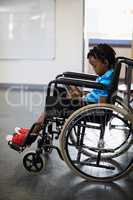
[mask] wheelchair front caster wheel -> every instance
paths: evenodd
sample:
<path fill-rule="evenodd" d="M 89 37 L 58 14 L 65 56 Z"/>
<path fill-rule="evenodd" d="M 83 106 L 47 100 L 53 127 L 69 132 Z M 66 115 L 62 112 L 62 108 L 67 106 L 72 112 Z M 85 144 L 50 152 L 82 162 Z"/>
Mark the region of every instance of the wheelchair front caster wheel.
<path fill-rule="evenodd" d="M 46 161 L 45 157 L 43 157 L 40 153 L 39 155 L 35 152 L 33 151 L 28 153 L 24 156 L 23 160 L 23 164 L 25 169 L 29 172 L 34 173 L 38 173 L 42 171 L 46 166 Z"/>

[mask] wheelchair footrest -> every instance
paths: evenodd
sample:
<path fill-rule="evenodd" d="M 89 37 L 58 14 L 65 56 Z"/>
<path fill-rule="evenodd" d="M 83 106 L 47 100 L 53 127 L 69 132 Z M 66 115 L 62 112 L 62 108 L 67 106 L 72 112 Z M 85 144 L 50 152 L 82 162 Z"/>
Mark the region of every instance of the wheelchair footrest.
<path fill-rule="evenodd" d="M 22 152 L 26 147 L 25 146 L 21 146 L 17 144 L 15 144 L 10 141 L 9 140 L 8 144 L 10 147 L 11 148 L 17 151 L 18 152 Z"/>

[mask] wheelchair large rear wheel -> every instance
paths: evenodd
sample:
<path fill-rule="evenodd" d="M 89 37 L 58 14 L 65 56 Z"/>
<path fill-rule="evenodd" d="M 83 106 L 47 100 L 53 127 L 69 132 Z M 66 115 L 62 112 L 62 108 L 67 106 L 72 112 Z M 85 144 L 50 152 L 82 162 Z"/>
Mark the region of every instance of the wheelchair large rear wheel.
<path fill-rule="evenodd" d="M 84 107 L 75 112 L 69 117 L 64 126 L 61 133 L 60 140 L 60 145 L 62 154 L 65 161 L 70 168 L 78 175 L 88 180 L 92 179 L 98 181 L 110 181 L 115 180 L 125 175 L 132 167 L 132 138 L 132 131 L 133 133 L 131 119 L 126 110 L 122 110 L 115 106 L 107 104 L 92 104 Z"/>

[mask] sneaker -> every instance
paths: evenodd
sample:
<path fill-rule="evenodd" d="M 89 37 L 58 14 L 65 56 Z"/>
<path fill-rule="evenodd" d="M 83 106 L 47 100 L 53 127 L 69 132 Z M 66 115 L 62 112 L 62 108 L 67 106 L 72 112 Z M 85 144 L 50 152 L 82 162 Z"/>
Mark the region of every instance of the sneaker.
<path fill-rule="evenodd" d="M 15 130 L 14 128 L 15 133 L 19 134 L 19 130 L 22 128 L 18 127 L 15 127 Z"/>
<path fill-rule="evenodd" d="M 15 128 L 16 134 L 14 134 L 11 141 L 12 141 L 12 143 L 20 145 L 23 145 L 25 139 L 29 131 L 29 129 L 27 128 L 19 128 L 17 127 Z"/>
<path fill-rule="evenodd" d="M 8 135 L 7 134 L 6 139 L 8 142 L 11 141 L 12 141 L 13 135 Z"/>
<path fill-rule="evenodd" d="M 25 134 L 30 130 L 27 128 L 20 128 L 18 132 L 20 133 L 18 134 Z"/>

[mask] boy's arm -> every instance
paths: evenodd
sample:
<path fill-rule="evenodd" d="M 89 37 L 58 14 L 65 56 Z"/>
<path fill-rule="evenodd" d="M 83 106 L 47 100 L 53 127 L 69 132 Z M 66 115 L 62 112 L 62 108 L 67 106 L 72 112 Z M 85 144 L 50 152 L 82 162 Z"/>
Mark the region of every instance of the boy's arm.
<path fill-rule="evenodd" d="M 97 103 L 106 103 L 107 101 L 107 96 L 100 96 L 99 98 L 99 102 Z"/>

